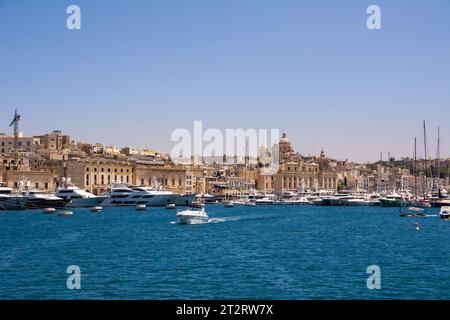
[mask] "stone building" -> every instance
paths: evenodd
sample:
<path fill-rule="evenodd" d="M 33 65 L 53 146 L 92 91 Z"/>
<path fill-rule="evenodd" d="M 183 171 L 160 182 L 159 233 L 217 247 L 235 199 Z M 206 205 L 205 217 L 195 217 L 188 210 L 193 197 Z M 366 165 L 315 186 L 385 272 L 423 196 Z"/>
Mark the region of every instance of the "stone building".
<path fill-rule="evenodd" d="M 79 187 L 95 194 L 100 194 L 102 193 L 115 182 L 130 184 L 133 184 L 133 175 L 134 165 L 127 161 L 116 161 L 108 159 L 98 158 L 90 158 L 88 159 L 70 159 L 66 164 L 66 177 L 70 177 L 73 183 Z"/>
<path fill-rule="evenodd" d="M 167 164 L 154 165 L 148 164 L 147 165 L 141 164 L 137 164 L 134 168 L 134 178 L 133 183 L 137 185 L 146 186 L 154 186 L 152 187 L 160 186 L 171 191 L 182 194 L 189 193 L 186 187 L 186 170 L 184 167 L 175 165 Z"/>
<path fill-rule="evenodd" d="M 35 137 L 24 137 L 19 135 L 17 142 L 17 148 L 19 152 L 34 152 L 40 143 L 39 139 Z M 6 135 L 2 133 L 0 136 L 0 155 L 7 155 L 13 153 L 15 149 L 14 142 L 14 137 Z"/>
<path fill-rule="evenodd" d="M 325 189 L 330 190 L 337 190 L 338 178 L 330 164 L 330 160 L 326 158 L 323 149 L 319 157 L 315 157 L 307 159 L 294 151 L 286 134 L 284 133 L 278 144 L 280 149 L 280 163 L 278 172 L 273 175 L 264 175 L 259 169 L 256 179 L 256 188 L 262 191 L 273 193 L 281 193 L 285 191 L 295 191 Z"/>

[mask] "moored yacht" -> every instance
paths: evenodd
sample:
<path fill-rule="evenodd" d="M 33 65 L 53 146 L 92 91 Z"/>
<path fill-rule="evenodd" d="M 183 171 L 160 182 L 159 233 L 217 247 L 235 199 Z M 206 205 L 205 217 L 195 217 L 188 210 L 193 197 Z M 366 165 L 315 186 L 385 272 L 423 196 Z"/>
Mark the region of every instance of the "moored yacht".
<path fill-rule="evenodd" d="M 52 193 L 43 192 L 39 191 L 28 191 L 24 193 L 25 203 L 26 208 L 31 209 L 54 208 L 61 208 L 65 206 L 67 202 L 63 199 L 59 197 Z"/>
<path fill-rule="evenodd" d="M 106 198 L 103 196 L 97 196 L 93 194 L 79 188 L 75 186 L 67 186 L 58 189 L 56 196 L 63 199 L 66 203 L 66 207 L 79 208 L 87 208 L 99 206 Z"/>
<path fill-rule="evenodd" d="M 174 204 L 177 206 L 191 206 L 195 196 L 194 194 L 188 195 L 181 195 L 167 190 L 149 187 L 128 186 L 115 183 L 110 192 L 106 194 L 106 198 L 102 204 L 104 206 L 134 206 L 138 205 L 155 206 L 165 206 L 168 204 Z"/>
<path fill-rule="evenodd" d="M 399 194 L 394 191 L 393 193 L 381 198 L 379 199 L 381 207 L 405 207 L 410 205 L 411 203 L 410 199 L 411 199 L 410 195 L 406 193 Z"/>
<path fill-rule="evenodd" d="M 26 200 L 23 196 L 23 195 L 18 194 L 14 194 L 12 188 L 5 187 L 4 183 L 0 183 L 0 210 L 20 210 L 25 209 L 25 200 Z"/>

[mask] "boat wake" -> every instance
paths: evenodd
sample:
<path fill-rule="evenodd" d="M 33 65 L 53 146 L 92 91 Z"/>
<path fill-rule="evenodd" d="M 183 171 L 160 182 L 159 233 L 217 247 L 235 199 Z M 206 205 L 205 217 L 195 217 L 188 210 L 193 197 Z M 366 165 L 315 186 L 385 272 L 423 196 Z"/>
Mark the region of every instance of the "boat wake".
<path fill-rule="evenodd" d="M 258 220 L 265 219 L 263 220 L 276 218 L 276 216 L 262 215 L 249 215 L 245 216 L 235 216 L 216 218 L 210 218 L 209 220 L 205 221 L 199 221 L 191 224 L 197 225 L 198 224 L 220 223 L 227 222 L 231 222 L 245 220 Z M 178 221 L 172 221 L 169 223 L 173 224 L 177 224 L 181 225 L 182 224 Z"/>

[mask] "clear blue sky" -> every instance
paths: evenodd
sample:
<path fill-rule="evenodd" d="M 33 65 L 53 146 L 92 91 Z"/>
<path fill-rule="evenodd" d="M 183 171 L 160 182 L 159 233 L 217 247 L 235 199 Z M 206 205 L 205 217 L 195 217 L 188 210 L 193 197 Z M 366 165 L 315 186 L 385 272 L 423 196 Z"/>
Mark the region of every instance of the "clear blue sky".
<path fill-rule="evenodd" d="M 279 128 L 287 132 L 297 150 L 306 155 L 320 152 L 322 146 L 330 156 L 360 161 L 377 160 L 381 152 L 397 156 L 412 155 L 414 134 L 421 138 L 421 120 L 428 120 L 431 151 L 435 152 L 437 125 L 442 126 L 442 154 L 448 157 L 450 150 L 450 0 L 421 1 L 293 0 L 172 0 L 124 1 L 100 0 L 44 1 L 0 0 L 0 131 L 12 133 L 8 125 L 16 106 L 22 115 L 21 131 L 27 136 L 60 128 L 74 139 L 105 144 L 145 146 L 170 151 L 170 133 L 177 128 L 192 128 L 194 120 L 203 120 L 206 128 Z M 66 7 L 71 4 L 80 5 L 82 13 L 82 29 L 77 31 L 66 30 Z M 366 28 L 366 7 L 371 4 L 380 5 L 382 12 L 382 30 L 370 31 Z"/>

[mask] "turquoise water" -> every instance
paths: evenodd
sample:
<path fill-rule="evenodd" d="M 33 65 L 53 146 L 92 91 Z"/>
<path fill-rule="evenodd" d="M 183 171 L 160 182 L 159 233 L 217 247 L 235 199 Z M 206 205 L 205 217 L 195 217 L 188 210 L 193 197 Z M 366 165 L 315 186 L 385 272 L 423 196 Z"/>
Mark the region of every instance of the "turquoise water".
<path fill-rule="evenodd" d="M 103 213 L 95 214 L 85 210 L 75 210 L 72 217 L 50 216 L 31 211 L 15 212 L 0 212 L 0 298 L 7 299 L 260 299 L 450 299 L 450 221 L 443 221 L 436 217 L 420 218 L 420 232 L 415 231 L 415 218 L 399 218 L 396 208 L 355 207 L 269 206 L 224 208 L 215 204 L 206 208 L 213 221 L 200 225 L 176 225 L 176 211 L 162 208 L 150 208 L 142 213 L 129 208 L 105 208 Z M 81 270 L 81 290 L 69 290 L 66 286 L 67 275 L 66 270 L 69 265 L 78 265 Z M 366 284 L 368 276 L 366 270 L 369 265 L 378 265 L 381 269 L 381 290 L 368 290 Z"/>

